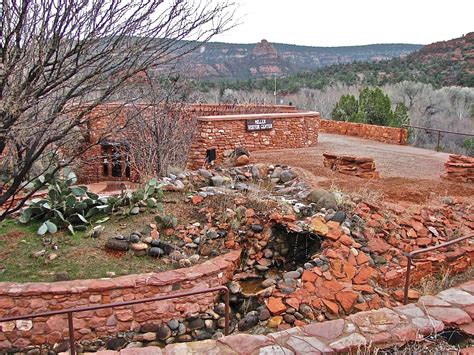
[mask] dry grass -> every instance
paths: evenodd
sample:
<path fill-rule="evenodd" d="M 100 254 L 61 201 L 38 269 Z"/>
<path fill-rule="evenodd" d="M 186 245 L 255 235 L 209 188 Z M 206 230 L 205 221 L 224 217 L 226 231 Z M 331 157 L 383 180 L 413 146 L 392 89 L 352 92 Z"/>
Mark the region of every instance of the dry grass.
<path fill-rule="evenodd" d="M 457 274 L 452 273 L 449 267 L 446 267 L 438 273 L 424 278 L 418 284 L 413 287 L 423 295 L 435 295 L 440 292 L 454 286 L 459 284 L 474 279 L 474 267 L 469 268 L 464 272 Z"/>

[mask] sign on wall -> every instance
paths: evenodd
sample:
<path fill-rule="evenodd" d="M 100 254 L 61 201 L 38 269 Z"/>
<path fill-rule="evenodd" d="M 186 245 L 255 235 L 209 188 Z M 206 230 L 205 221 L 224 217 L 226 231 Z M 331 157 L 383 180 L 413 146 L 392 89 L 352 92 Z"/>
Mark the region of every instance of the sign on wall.
<path fill-rule="evenodd" d="M 254 131 L 269 130 L 273 129 L 273 119 L 256 119 L 252 120 L 246 120 L 247 130 L 248 131 Z"/>

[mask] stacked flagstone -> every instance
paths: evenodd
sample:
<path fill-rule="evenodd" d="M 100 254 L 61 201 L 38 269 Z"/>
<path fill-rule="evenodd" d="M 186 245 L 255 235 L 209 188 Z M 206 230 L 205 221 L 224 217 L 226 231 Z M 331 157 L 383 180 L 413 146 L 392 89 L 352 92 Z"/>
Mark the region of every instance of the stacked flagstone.
<path fill-rule="evenodd" d="M 376 349 L 389 348 L 394 345 L 400 345 L 412 341 L 421 341 L 425 336 L 437 334 L 447 328 L 459 329 L 468 335 L 474 335 L 474 282 L 470 281 L 455 288 L 451 288 L 442 292 L 435 296 L 423 296 L 414 304 L 361 312 L 345 318 L 300 326 L 266 335 L 237 334 L 224 337 L 217 340 L 211 340 L 167 345 L 165 349 L 155 347 L 125 349 L 120 352 L 104 351 L 97 354 L 109 355 L 148 354 L 173 354 L 178 353 L 211 354 L 310 354 L 357 353 L 364 349 L 368 353 L 376 352 Z M 474 347 L 462 349 L 460 354 L 472 354 Z"/>
<path fill-rule="evenodd" d="M 355 176 L 363 178 L 372 179 L 379 177 L 379 173 L 375 171 L 375 164 L 372 158 L 349 156 L 339 156 L 331 154 L 323 154 L 324 158 L 324 166 L 343 174 Z"/>
<path fill-rule="evenodd" d="M 450 155 L 448 160 L 445 164 L 446 169 L 446 173 L 441 176 L 451 180 L 466 182 L 474 182 L 474 158 L 466 156 L 458 155 Z"/>

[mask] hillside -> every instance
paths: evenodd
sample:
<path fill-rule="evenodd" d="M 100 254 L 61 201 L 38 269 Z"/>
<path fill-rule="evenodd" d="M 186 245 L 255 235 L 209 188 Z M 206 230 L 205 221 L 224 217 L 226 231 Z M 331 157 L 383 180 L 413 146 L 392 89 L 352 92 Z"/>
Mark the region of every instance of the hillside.
<path fill-rule="evenodd" d="M 378 44 L 359 46 L 335 47 L 311 47 L 276 43 L 272 44 L 263 39 L 259 44 L 233 44 L 214 42 L 203 44 L 200 50 L 187 56 L 183 61 L 183 65 L 193 64 L 189 68 L 191 76 L 200 78 L 211 79 L 230 78 L 234 79 L 265 78 L 273 77 L 274 75 L 283 76 L 303 71 L 313 70 L 331 65 L 364 61 L 379 61 L 402 56 L 406 56 L 422 46 L 414 44 Z"/>
<path fill-rule="evenodd" d="M 339 82 L 351 85 L 361 84 L 374 86 L 397 83 L 405 80 L 421 82 L 431 84 L 436 87 L 449 86 L 459 86 L 474 87 L 474 31 L 460 38 L 426 45 L 418 50 L 400 58 L 394 58 L 387 60 L 375 60 L 375 55 L 371 56 L 372 61 L 363 61 L 362 55 L 354 62 L 328 65 L 315 70 L 304 70 L 278 79 L 279 92 L 284 93 L 293 93 L 303 88 L 321 89 L 331 84 Z M 228 88 L 239 90 L 264 89 L 272 92 L 274 83 L 272 79 L 262 79 L 258 80 L 222 80 L 218 83 L 210 81 L 200 83 L 202 90 L 218 86 L 223 89 Z M 357 50 L 354 46 L 345 48 L 353 48 L 352 57 L 355 57 L 355 53 L 362 53 L 361 49 Z M 392 47 L 391 54 L 402 48 Z M 386 45 L 386 49 L 397 45 Z M 372 48 L 372 54 L 376 51 Z"/>

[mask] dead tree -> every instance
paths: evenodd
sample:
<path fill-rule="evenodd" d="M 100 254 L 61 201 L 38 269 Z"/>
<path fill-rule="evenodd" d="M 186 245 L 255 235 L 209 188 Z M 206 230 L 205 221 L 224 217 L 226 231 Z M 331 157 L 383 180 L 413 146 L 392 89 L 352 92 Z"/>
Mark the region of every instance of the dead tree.
<path fill-rule="evenodd" d="M 176 77 L 170 80 L 158 82 L 150 80 L 144 101 L 140 104 L 132 105 L 127 110 L 127 126 L 124 130 L 124 135 L 127 139 L 126 147 L 132 169 L 137 172 L 141 180 L 156 176 L 162 176 L 167 175 L 171 166 L 182 168 L 186 162 L 192 139 L 196 129 L 196 119 L 194 114 L 190 112 L 186 100 L 190 89 L 186 80 Z"/>
<path fill-rule="evenodd" d="M 1 166 L 6 167 L 8 179 L 0 188 L 0 220 L 22 207 L 25 202 L 39 187 L 25 192 L 24 188 L 28 183 L 47 173 L 51 176 L 87 149 L 87 145 L 71 149 L 81 138 L 81 129 L 87 125 L 88 114 L 96 107 L 105 102 L 118 99 L 125 103 L 120 94 L 131 79 L 146 71 L 165 72 L 180 58 L 195 50 L 198 45 L 232 26 L 232 13 L 234 5 L 226 1 L 218 2 L 175 0 L 3 0 L 1 4 L 0 33 L 0 148 Z M 21 202 L 15 206 L 11 201 L 21 195 Z M 75 153 L 66 155 L 62 154 L 65 150 Z"/>

